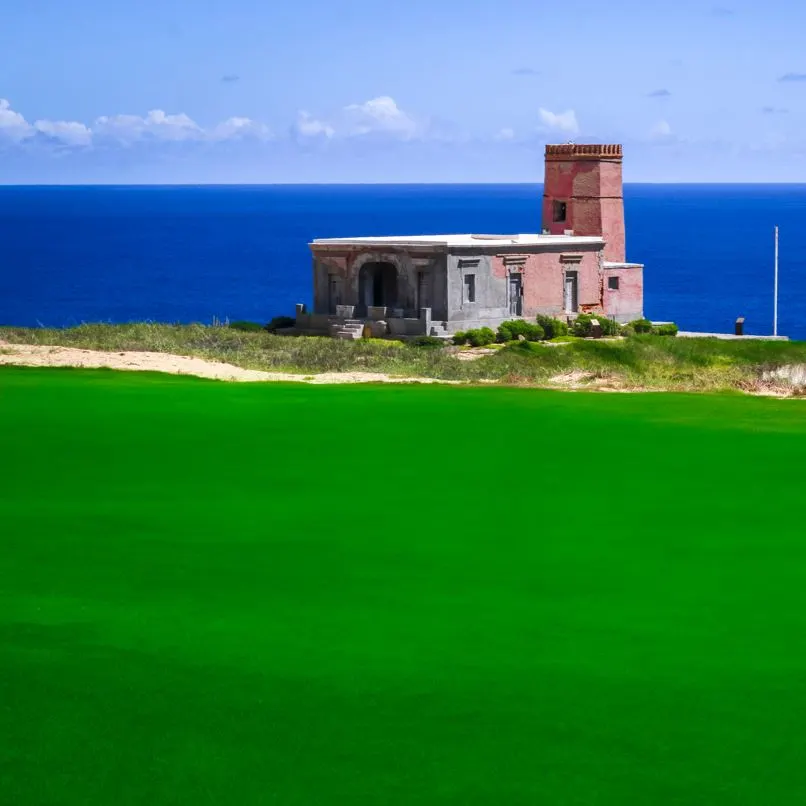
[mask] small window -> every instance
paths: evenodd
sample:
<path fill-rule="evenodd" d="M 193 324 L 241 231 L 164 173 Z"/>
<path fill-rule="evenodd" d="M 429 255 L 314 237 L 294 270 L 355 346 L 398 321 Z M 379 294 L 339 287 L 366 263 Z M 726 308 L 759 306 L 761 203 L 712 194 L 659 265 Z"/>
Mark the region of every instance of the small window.
<path fill-rule="evenodd" d="M 619 290 L 619 277 L 615 276 L 616 277 L 608 277 L 608 286 L 609 290 Z"/>
<path fill-rule="evenodd" d="M 465 296 L 466 302 L 475 302 L 475 274 L 467 274 L 464 276 L 465 290 Z"/>
<path fill-rule="evenodd" d="M 554 201 L 553 206 L 553 222 L 558 223 L 565 222 L 567 218 L 567 203 L 559 201 Z"/>

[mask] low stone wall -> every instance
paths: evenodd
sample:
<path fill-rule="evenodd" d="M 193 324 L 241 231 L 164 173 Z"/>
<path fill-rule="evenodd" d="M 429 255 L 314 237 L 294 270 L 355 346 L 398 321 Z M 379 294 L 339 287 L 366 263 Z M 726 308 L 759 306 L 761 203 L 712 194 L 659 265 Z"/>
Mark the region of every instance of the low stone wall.
<path fill-rule="evenodd" d="M 339 320 L 335 317 L 324 314 L 319 314 L 297 313 L 296 320 L 296 330 L 302 332 L 320 332 L 325 335 L 329 333 L 330 324 Z"/>
<path fill-rule="evenodd" d="M 496 330 L 501 323 L 518 319 L 534 322 L 534 318 L 528 317 L 520 317 L 509 315 L 510 316 L 490 317 L 479 319 L 469 319 L 461 321 L 455 321 L 446 323 L 446 332 L 453 334 L 457 332 L 486 327 Z"/>
<path fill-rule="evenodd" d="M 422 319 L 416 318 L 390 318 L 386 320 L 390 336 L 406 337 L 411 336 L 427 335 L 430 328 L 426 329 L 426 324 Z"/>
<path fill-rule="evenodd" d="M 371 328 L 373 337 L 380 337 L 387 335 L 393 337 L 413 337 L 430 334 L 432 321 L 430 308 L 421 308 L 419 317 L 387 316 L 392 313 L 392 309 L 377 307 L 370 307 L 370 317 L 353 317 L 351 313 L 354 309 L 353 306 L 337 306 L 337 315 L 308 313 L 304 304 L 298 304 L 296 310 L 296 332 L 304 334 L 312 334 L 329 335 L 334 327 L 351 320 L 363 321 Z"/>
<path fill-rule="evenodd" d="M 383 320 L 366 320 L 366 324 L 371 326 L 373 337 L 381 337 L 385 335 L 393 337 L 411 337 L 428 334 L 430 330 L 430 320 L 418 318 L 387 318 Z M 347 318 L 324 314 L 303 314 L 297 313 L 295 330 L 299 333 L 309 335 L 329 335 L 333 326 L 345 323 Z"/>

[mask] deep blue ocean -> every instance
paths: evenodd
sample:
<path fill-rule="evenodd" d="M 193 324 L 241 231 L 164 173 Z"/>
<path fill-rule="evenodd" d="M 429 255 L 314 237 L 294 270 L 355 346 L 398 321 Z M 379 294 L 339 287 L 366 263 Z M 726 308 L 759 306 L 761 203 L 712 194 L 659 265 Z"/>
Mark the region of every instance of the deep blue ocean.
<path fill-rule="evenodd" d="M 306 186 L 58 187 L 0 187 L 0 325 L 65 326 L 86 322 L 122 322 L 136 320 L 210 323 L 214 317 L 265 321 L 275 315 L 293 313 L 295 302 L 311 300 L 309 241 L 318 237 L 466 232 L 509 233 L 540 231 L 541 185 L 472 185 Z M 731 331 L 736 316 L 745 316 L 749 333 L 771 333 L 773 309 L 773 227 L 781 226 L 779 332 L 806 340 L 806 186 L 628 185 L 625 189 L 628 260 L 645 263 L 645 312 L 651 319 L 673 320 L 686 330 Z"/>

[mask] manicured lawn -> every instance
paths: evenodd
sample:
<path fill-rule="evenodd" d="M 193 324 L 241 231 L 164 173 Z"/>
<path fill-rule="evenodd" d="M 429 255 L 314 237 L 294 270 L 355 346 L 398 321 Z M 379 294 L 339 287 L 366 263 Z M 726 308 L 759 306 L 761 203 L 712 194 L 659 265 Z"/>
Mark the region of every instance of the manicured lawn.
<path fill-rule="evenodd" d="M 570 394 L 496 388 L 257 386 L 133 374 L 1 368 L 0 390 L 0 802 L 15 806 L 82 806 L 192 804 L 545 806 L 798 805 L 806 802 L 806 532 L 804 525 L 806 403 L 734 397 Z"/>

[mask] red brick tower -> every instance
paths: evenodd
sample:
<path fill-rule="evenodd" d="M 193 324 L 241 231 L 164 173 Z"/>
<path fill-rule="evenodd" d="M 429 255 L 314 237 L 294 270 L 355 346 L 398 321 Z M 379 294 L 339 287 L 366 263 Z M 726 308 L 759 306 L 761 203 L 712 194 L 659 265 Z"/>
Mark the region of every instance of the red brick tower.
<path fill-rule="evenodd" d="M 578 236 L 603 235 L 606 240 L 604 260 L 620 263 L 625 261 L 625 231 L 623 197 L 622 162 L 622 145 L 547 145 L 545 157 L 545 178 L 543 208 L 543 228 L 555 235 L 571 231 Z"/>

